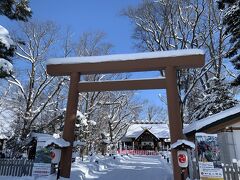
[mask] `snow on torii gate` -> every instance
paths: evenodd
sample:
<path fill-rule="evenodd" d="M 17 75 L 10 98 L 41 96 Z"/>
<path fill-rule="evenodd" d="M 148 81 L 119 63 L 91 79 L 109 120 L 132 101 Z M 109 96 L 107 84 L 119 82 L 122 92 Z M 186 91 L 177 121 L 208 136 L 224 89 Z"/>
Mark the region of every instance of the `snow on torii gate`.
<path fill-rule="evenodd" d="M 187 68 L 198 68 L 204 66 L 204 52 L 197 49 L 193 49 L 189 50 L 180 50 L 129 54 L 115 55 L 97 56 L 81 57 L 59 58 L 49 59 L 47 62 L 47 71 L 50 76 L 70 76 L 70 81 L 68 98 L 65 121 L 63 134 L 63 138 L 73 144 L 74 138 L 74 132 L 77 109 L 79 92 L 102 91 L 134 90 L 151 89 L 166 89 L 167 94 L 168 110 L 171 142 L 173 143 L 183 138 L 182 127 L 182 122 L 180 112 L 179 96 L 177 86 L 177 70 Z M 165 70 L 165 77 L 163 78 L 116 81 L 88 82 L 80 82 L 80 75 L 90 74 L 131 72 L 148 71 L 158 71 L 160 70 Z M 62 153 L 60 165 L 61 170 L 60 175 L 66 178 L 70 177 L 72 152 L 72 146 L 62 149 Z M 172 149 L 174 180 L 180 180 L 181 178 L 180 167 L 178 167 L 177 154 L 175 149 Z"/>

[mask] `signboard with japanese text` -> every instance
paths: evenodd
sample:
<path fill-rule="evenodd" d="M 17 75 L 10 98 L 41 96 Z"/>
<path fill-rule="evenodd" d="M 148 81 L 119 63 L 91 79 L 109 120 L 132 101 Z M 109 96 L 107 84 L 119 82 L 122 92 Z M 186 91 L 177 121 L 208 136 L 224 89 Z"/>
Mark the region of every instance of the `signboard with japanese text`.
<path fill-rule="evenodd" d="M 51 164 L 47 163 L 34 163 L 33 169 L 32 171 L 32 175 L 35 176 L 47 176 L 51 174 Z"/>
<path fill-rule="evenodd" d="M 197 160 L 198 158 L 199 169 L 200 179 L 203 180 L 223 180 L 223 173 L 220 160 L 220 151 L 217 140 L 217 134 L 216 134 L 196 133 L 195 138 L 196 136 Z"/>
<path fill-rule="evenodd" d="M 43 139 L 39 138 L 37 141 L 36 153 L 32 173 L 33 176 L 46 176 L 50 175 L 51 171 L 51 149 L 49 148 L 44 148 L 44 145 L 46 141 L 43 137 Z"/>

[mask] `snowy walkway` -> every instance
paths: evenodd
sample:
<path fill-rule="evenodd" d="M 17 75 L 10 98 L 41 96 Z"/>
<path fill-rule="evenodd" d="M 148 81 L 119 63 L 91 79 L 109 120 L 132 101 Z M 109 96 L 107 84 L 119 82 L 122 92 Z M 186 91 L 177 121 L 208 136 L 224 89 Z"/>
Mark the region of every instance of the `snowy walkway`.
<path fill-rule="evenodd" d="M 108 157 L 99 156 L 93 157 L 87 159 L 83 162 L 79 160 L 72 165 L 71 177 L 70 180 L 173 180 L 172 174 L 172 170 L 168 163 L 163 159 L 160 158 L 160 156 L 126 156 L 128 155 L 120 156 L 118 154 L 114 160 L 113 157 L 106 156 Z M 0 176 L 0 180 L 56 180 L 56 175 L 52 175 L 47 177 L 6 177 Z M 64 177 L 60 179 L 65 179 Z"/>
<path fill-rule="evenodd" d="M 128 158 L 126 157 L 118 159 L 116 159 L 117 163 L 113 163 L 108 165 L 108 171 L 106 174 L 102 174 L 98 175 L 97 179 L 100 180 L 161 180 L 172 180 L 171 168 L 169 166 L 165 161 L 160 159 L 159 157 L 153 156 L 132 156 Z M 91 178 L 87 178 L 85 179 L 89 179 Z"/>

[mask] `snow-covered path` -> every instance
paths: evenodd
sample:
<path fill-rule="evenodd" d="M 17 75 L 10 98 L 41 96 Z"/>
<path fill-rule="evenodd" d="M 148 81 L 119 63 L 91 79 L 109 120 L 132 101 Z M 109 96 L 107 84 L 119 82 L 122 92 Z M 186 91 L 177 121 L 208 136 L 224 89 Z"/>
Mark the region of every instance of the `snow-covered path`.
<path fill-rule="evenodd" d="M 147 179 L 154 180 L 173 180 L 172 173 L 170 166 L 165 161 L 160 158 L 156 156 L 130 156 L 132 157 L 127 157 L 119 158 L 115 159 L 116 163 L 109 163 L 108 166 L 108 170 L 109 171 L 104 174 L 99 174 L 98 176 L 97 174 L 95 178 L 99 180 L 149 180 Z M 85 179 L 89 179 L 91 178 L 87 178 Z"/>
<path fill-rule="evenodd" d="M 79 157 L 76 162 L 72 164 L 70 180 L 173 180 L 172 174 L 172 170 L 169 164 L 163 159 L 159 156 L 141 156 L 123 155 L 125 156 L 116 155 L 115 158 L 107 156 L 101 156 L 97 155 L 97 156 L 88 157 L 81 161 Z M 49 176 L 37 177 L 20 177 L 0 176 L 0 180 L 56 180 L 56 174 L 53 174 Z M 66 178 L 61 178 L 61 180 L 64 179 L 66 180 Z"/>

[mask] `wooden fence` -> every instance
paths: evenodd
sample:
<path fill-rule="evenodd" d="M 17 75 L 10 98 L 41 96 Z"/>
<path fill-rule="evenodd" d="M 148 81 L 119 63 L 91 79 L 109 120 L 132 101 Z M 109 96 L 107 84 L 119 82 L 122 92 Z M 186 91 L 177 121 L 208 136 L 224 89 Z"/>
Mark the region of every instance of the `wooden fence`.
<path fill-rule="evenodd" d="M 10 159 L 0 159 L 0 176 L 31 176 L 32 174 L 33 162 L 32 160 L 28 160 Z"/>
<path fill-rule="evenodd" d="M 222 166 L 223 170 L 224 180 L 240 180 L 240 167 L 238 167 L 237 163 L 232 163 L 234 164 L 223 164 L 223 168 Z"/>

